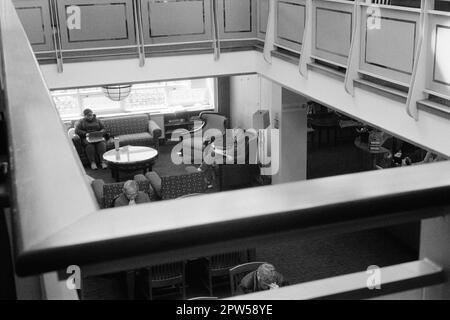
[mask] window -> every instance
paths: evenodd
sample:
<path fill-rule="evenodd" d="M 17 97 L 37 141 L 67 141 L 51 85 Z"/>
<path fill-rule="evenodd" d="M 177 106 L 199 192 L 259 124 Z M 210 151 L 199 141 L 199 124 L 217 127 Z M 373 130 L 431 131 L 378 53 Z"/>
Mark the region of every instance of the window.
<path fill-rule="evenodd" d="M 67 119 L 80 117 L 84 108 L 91 108 L 95 113 L 103 115 L 122 113 L 144 112 L 155 113 L 166 113 L 177 112 L 184 110 L 208 110 L 214 108 L 214 78 L 203 79 L 137 84 L 133 85 L 129 96 L 125 99 L 121 101 L 114 101 L 106 97 L 101 87 L 84 88 L 82 89 L 58 90 L 52 91 L 52 95 L 61 118 Z"/>

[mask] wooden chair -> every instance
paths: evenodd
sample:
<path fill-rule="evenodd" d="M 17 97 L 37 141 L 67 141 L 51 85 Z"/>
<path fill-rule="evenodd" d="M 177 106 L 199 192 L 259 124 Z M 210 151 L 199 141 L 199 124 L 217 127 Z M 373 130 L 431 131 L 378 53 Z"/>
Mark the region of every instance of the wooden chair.
<path fill-rule="evenodd" d="M 255 249 L 249 249 L 245 251 L 238 251 L 215 255 L 207 258 L 208 262 L 207 268 L 208 280 L 207 286 L 211 297 L 213 294 L 214 278 L 221 278 L 219 277 L 227 278 L 229 273 L 229 269 L 234 266 L 254 260 L 255 255 Z M 224 284 L 229 281 L 226 278 L 225 282 L 219 283 Z"/>
<path fill-rule="evenodd" d="M 154 298 L 153 289 L 162 288 L 173 289 L 177 288 L 180 292 L 183 299 L 186 299 L 185 267 L 185 261 L 179 262 L 163 264 L 149 267 L 145 268 L 146 274 L 146 278 L 148 286 L 148 296 L 151 301 Z"/>
<path fill-rule="evenodd" d="M 249 273 L 256 270 L 257 268 L 267 262 L 248 262 L 250 263 L 246 263 L 235 266 L 229 269 L 229 275 L 231 292 L 232 296 L 238 295 L 237 294 L 237 289 L 243 277 Z"/>

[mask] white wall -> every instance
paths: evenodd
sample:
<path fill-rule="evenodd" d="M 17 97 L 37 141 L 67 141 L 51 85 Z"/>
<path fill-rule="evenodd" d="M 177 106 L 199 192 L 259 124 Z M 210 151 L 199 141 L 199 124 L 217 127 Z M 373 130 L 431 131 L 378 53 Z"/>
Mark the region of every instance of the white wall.
<path fill-rule="evenodd" d="M 222 75 L 228 75 L 250 73 L 255 73 L 256 65 L 255 52 L 248 51 L 246 52 L 225 53 L 220 55 L 220 60 L 214 61 L 213 56 L 209 54 L 160 57 L 147 58 L 146 63 L 144 67 L 139 67 L 139 61 L 136 59 L 129 59 L 71 63 L 64 64 L 64 73 L 58 73 L 55 65 L 41 65 L 41 69 L 45 80 L 49 89 L 60 89 L 67 88 L 96 86 L 108 84 L 116 84 L 142 82 L 163 81 L 181 79 L 185 79 L 210 77 Z"/>
<path fill-rule="evenodd" d="M 240 128 L 247 129 L 253 127 L 252 120 L 253 114 L 260 109 L 260 98 L 259 94 L 260 90 L 260 77 L 256 75 L 246 75 L 244 76 L 235 76 L 230 78 L 230 108 L 231 124 L 232 128 Z"/>
<path fill-rule="evenodd" d="M 282 110 L 281 117 L 282 121 L 281 132 L 281 158 L 280 173 L 277 181 L 281 183 L 306 180 L 307 174 L 307 110 L 306 105 L 307 99 L 286 89 L 282 89 Z"/>
<path fill-rule="evenodd" d="M 302 180 L 306 179 L 307 149 L 306 116 L 306 110 L 300 107 L 306 102 L 305 98 L 287 90 L 282 90 L 279 85 L 255 75 L 248 76 L 239 76 L 231 77 L 230 82 L 230 111 L 232 127 L 248 128 L 252 128 L 252 122 L 253 114 L 260 109 L 269 110 L 271 122 L 271 128 L 274 128 L 275 120 L 277 116 L 279 120 L 280 138 L 278 142 L 280 151 L 279 155 L 279 159 L 272 159 L 274 168 L 279 166 L 279 172 L 272 177 L 273 184 Z M 275 155 L 275 153 L 271 154 L 271 150 L 269 150 L 268 155 Z M 269 135 L 267 140 L 272 139 Z"/>

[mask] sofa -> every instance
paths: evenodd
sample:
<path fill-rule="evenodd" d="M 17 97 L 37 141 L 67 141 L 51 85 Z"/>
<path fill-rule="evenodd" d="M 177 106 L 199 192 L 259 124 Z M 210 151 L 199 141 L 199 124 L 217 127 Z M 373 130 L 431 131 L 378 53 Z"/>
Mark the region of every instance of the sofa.
<path fill-rule="evenodd" d="M 141 114 L 137 115 L 112 117 L 105 118 L 99 117 L 105 127 L 107 135 L 106 149 L 110 150 L 114 148 L 114 138 L 118 137 L 120 146 L 131 145 L 152 147 L 158 150 L 159 148 L 159 139 L 162 134 L 162 130 L 155 121 L 151 120 L 148 114 Z M 74 129 L 79 121 L 77 120 L 72 122 L 69 131 L 69 136 L 71 137 L 81 161 L 85 165 L 89 164 L 84 148 L 82 145 L 80 137 L 76 135 Z"/>
<path fill-rule="evenodd" d="M 116 197 L 121 194 L 123 190 L 123 186 L 125 182 L 113 183 L 106 183 L 101 179 L 96 179 L 91 182 L 91 185 L 100 208 L 109 208 L 113 207 L 113 202 Z M 139 187 L 139 191 L 142 191 L 148 194 L 151 201 L 155 201 L 159 200 L 159 198 L 149 182 L 142 174 L 134 176 L 134 180 L 137 181 Z"/>

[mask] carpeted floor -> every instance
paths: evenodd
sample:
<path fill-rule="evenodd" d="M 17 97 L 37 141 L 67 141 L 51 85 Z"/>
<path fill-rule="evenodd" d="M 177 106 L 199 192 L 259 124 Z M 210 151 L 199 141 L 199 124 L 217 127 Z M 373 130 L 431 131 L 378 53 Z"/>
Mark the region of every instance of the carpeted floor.
<path fill-rule="evenodd" d="M 365 270 L 371 265 L 385 266 L 400 263 L 417 259 L 417 252 L 405 246 L 384 229 L 373 230 L 327 237 L 311 240 L 293 238 L 268 245 L 256 248 L 257 260 L 273 263 L 286 278 L 292 284 Z M 319 144 L 313 138 L 308 150 L 308 179 L 360 171 L 370 165 L 370 160 L 361 155 L 361 151 L 354 146 L 352 135 L 340 140 L 337 145 Z M 125 283 L 120 275 L 113 276 L 89 278 L 84 280 L 84 299 L 126 299 L 126 292 Z M 201 285 L 199 269 L 202 261 L 196 261 L 187 266 L 188 270 L 188 287 L 187 292 L 188 298 L 208 295 L 206 288 Z M 173 146 L 162 146 L 159 158 L 154 168 L 160 175 L 184 173 L 185 169 L 183 165 L 179 166 L 173 164 L 170 160 L 170 151 Z M 88 174 L 95 178 L 102 178 L 107 182 L 113 181 L 108 170 L 86 170 Z M 220 297 L 225 297 L 229 295 L 229 287 L 218 287 L 213 295 Z"/>

